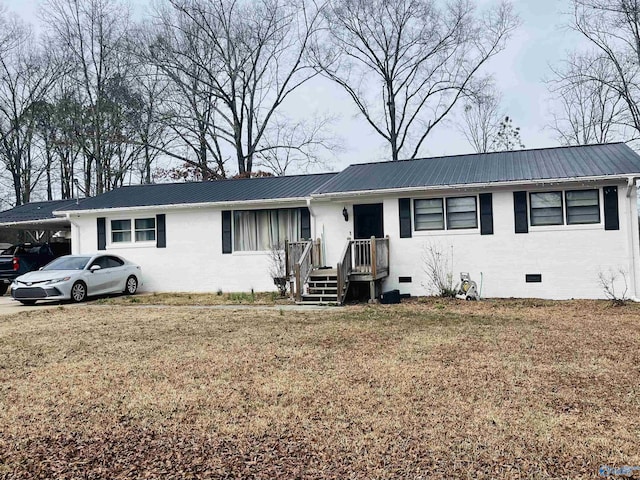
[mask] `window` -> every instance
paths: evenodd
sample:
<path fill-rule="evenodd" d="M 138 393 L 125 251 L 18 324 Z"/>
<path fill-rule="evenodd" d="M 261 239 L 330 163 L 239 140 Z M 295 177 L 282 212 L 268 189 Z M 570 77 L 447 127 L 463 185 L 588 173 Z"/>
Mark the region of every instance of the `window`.
<path fill-rule="evenodd" d="M 595 189 L 591 190 L 565 191 L 567 225 L 600 223 L 599 191 Z"/>
<path fill-rule="evenodd" d="M 434 199 L 418 199 L 414 200 L 415 230 L 440 230 L 444 229 L 444 220 L 443 199 L 439 198 Z"/>
<path fill-rule="evenodd" d="M 530 193 L 530 217 L 532 226 L 557 225 L 563 225 L 562 192 L 545 192 L 543 193 Z"/>
<path fill-rule="evenodd" d="M 447 214 L 447 229 L 458 229 L 477 228 L 476 198 L 475 196 L 469 197 L 446 198 Z"/>
<path fill-rule="evenodd" d="M 111 220 L 111 243 L 117 243 L 144 242 L 156 241 L 156 230 L 155 217 L 149 218 L 135 219 L 132 221 L 131 219 L 121 220 Z M 132 240 L 132 222 L 134 226 L 134 235 Z"/>
<path fill-rule="evenodd" d="M 156 241 L 156 231 L 155 218 L 151 217 L 153 218 L 135 219 L 135 242 L 148 241 Z"/>
<path fill-rule="evenodd" d="M 116 243 L 131 242 L 131 220 L 111 220 L 111 239 L 112 243 Z"/>
<path fill-rule="evenodd" d="M 265 251 L 276 245 L 283 245 L 285 240 L 298 241 L 301 237 L 301 228 L 300 209 L 271 209 L 267 210 L 256 210 L 234 211 L 234 251 Z"/>
<path fill-rule="evenodd" d="M 478 224 L 477 217 L 477 203 L 475 195 L 467 197 L 456 197 L 446 198 L 446 222 L 447 229 L 464 229 L 477 228 Z M 415 230 L 443 230 L 445 227 L 445 211 L 444 204 L 445 200 L 441 198 L 436 198 L 432 199 L 414 199 L 414 208 Z"/>

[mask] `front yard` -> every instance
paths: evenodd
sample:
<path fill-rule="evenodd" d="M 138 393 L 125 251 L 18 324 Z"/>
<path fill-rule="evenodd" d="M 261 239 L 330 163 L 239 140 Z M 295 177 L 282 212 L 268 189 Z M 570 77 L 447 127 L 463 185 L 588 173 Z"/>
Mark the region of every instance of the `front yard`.
<path fill-rule="evenodd" d="M 394 306 L 361 306 L 305 312 L 282 310 L 221 310 L 181 306 L 155 307 L 118 304 L 63 307 L 0 318 L 0 478 L 375 478 L 596 478 L 600 466 L 640 466 L 640 305 L 614 308 L 603 302 L 486 301 L 477 303 L 434 300 Z"/>

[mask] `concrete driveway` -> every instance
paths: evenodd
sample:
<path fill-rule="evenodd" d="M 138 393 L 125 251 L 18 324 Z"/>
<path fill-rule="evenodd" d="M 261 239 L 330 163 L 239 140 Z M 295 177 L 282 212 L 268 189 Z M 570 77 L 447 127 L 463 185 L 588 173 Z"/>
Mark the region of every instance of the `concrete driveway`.
<path fill-rule="evenodd" d="M 39 302 L 33 306 L 25 306 L 18 302 L 13 300 L 9 295 L 5 295 L 0 297 L 0 316 L 8 315 L 18 313 L 24 311 L 29 311 L 40 310 L 49 308 L 56 307 L 61 304 L 58 302 Z"/>

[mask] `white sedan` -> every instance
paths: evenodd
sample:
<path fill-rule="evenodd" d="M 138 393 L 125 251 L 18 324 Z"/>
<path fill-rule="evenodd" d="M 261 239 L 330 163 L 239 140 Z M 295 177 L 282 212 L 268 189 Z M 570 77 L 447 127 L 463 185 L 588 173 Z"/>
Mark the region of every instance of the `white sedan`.
<path fill-rule="evenodd" d="M 142 283 L 141 267 L 118 256 L 101 254 L 99 255 L 70 255 L 59 257 L 37 271 L 30 272 L 16 278 L 11 287 L 11 296 L 25 305 L 32 305 L 39 300 L 70 300 L 74 302 L 81 302 L 90 296 L 118 293 L 133 295 Z"/>

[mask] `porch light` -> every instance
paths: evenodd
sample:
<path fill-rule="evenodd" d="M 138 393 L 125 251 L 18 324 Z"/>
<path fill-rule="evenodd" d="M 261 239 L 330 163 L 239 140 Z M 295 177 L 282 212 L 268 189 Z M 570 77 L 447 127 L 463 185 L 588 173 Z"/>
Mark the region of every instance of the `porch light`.
<path fill-rule="evenodd" d="M 342 214 L 344 218 L 345 222 L 348 221 L 349 217 L 348 212 L 346 207 L 343 207 Z"/>

